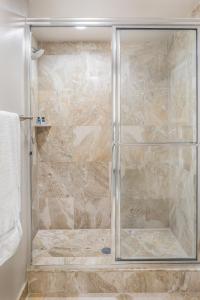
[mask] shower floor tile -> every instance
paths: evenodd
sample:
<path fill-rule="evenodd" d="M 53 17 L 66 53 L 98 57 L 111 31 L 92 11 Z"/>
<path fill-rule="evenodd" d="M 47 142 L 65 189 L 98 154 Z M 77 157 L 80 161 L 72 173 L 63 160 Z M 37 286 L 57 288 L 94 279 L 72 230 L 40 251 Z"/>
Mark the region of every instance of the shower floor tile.
<path fill-rule="evenodd" d="M 32 264 L 35 265 L 53 265 L 72 264 L 104 264 L 108 263 L 112 261 L 112 254 L 103 254 L 101 251 L 102 248 L 111 248 L 111 230 L 107 229 L 79 229 L 75 230 L 39 230 L 36 235 L 33 241 Z"/>
<path fill-rule="evenodd" d="M 33 265 L 65 265 L 70 264 L 93 265 L 106 265 L 116 263 L 113 254 L 103 254 L 101 250 L 104 248 L 112 248 L 111 229 L 78 229 L 76 230 L 39 230 L 36 235 L 33 241 L 32 262 Z M 166 228 L 156 229 L 121 229 L 121 257 L 125 259 L 135 258 L 142 259 L 148 258 L 165 259 L 189 258 L 187 254 L 182 247 L 170 229 Z"/>
<path fill-rule="evenodd" d="M 140 258 L 138 259 L 150 258 L 165 259 L 170 258 L 188 258 L 187 254 L 182 247 L 173 233 L 169 228 L 164 228 L 158 229 L 154 228 L 152 229 L 123 229 L 121 233 L 121 254 L 123 258 L 135 258 L 133 259 Z"/>

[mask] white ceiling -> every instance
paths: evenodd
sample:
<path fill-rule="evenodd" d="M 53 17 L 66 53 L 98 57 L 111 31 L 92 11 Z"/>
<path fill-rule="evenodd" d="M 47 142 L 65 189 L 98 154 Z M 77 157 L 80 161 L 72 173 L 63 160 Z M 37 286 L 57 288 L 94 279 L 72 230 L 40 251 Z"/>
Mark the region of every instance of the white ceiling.
<path fill-rule="evenodd" d="M 192 10 L 197 4 L 200 0 L 28 0 L 29 4 L 29 15 L 32 17 L 54 17 L 87 18 L 122 18 L 126 17 L 133 18 L 149 18 L 153 17 L 164 18 L 180 18 L 184 17 L 189 16 Z"/>
<path fill-rule="evenodd" d="M 25 16 L 27 15 L 28 5 L 28 0 L 0 0 L 0 10 L 2 9 L 12 13 L 21 15 Z"/>
<path fill-rule="evenodd" d="M 117 18 L 149 18 L 153 17 L 162 18 L 166 18 L 185 17 L 190 15 L 193 9 L 200 1 L 198 0 L 29 0 L 29 4 L 30 16 L 35 17 L 57 17 L 82 18 L 86 17 L 91 18 L 110 18 L 108 17 Z M 84 30 L 78 30 L 74 28 L 47 28 L 33 28 L 34 35 L 38 41 L 51 41 L 55 42 L 70 41 L 89 41 L 87 40 L 98 41 L 111 40 L 111 30 L 108 28 L 88 28 Z M 134 40 L 137 39 L 137 36 L 141 38 L 141 31 L 138 36 L 134 35 Z M 163 32 L 159 37 L 163 38 Z M 157 33 L 154 37 L 157 38 Z"/>

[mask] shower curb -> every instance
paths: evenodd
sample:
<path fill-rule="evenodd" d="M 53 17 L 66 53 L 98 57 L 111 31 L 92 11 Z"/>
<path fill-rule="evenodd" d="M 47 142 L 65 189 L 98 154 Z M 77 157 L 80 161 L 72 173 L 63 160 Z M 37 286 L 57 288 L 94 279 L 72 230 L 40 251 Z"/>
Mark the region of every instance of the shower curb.
<path fill-rule="evenodd" d="M 100 294 L 142 293 L 186 293 L 191 292 L 196 293 L 200 293 L 200 266 L 168 266 L 162 266 L 130 266 L 102 266 L 98 267 L 78 266 L 30 266 L 28 273 L 28 288 L 30 296 L 53 297 L 71 297 Z"/>

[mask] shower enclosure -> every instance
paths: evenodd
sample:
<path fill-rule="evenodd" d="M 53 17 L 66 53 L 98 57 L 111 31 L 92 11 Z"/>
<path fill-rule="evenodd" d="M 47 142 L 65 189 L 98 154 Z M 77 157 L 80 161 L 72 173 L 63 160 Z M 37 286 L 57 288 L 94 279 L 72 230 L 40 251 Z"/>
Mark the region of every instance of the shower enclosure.
<path fill-rule="evenodd" d="M 169 262 L 198 262 L 198 132 L 198 27 L 190 23 L 146 25 L 145 24 L 132 26 L 110 21 L 89 22 L 55 21 L 49 22 L 37 20 L 31 23 L 32 45 L 33 49 L 42 49 L 42 56 L 30 62 L 31 76 L 31 111 L 34 116 L 46 117 L 46 125 L 35 124 L 35 118 L 32 124 L 32 238 L 32 265 L 44 265 L 83 264 L 89 265 L 123 264 L 123 261 L 136 262 L 164 261 Z"/>

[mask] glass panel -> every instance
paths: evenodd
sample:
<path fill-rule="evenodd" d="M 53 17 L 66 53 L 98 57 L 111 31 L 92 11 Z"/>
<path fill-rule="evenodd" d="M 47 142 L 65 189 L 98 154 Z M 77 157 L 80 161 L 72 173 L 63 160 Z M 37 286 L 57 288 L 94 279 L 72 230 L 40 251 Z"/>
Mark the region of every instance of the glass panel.
<path fill-rule="evenodd" d="M 186 259 L 195 258 L 196 254 L 196 146 L 180 145 L 173 145 L 153 145 L 121 146 L 120 152 L 121 162 L 121 167 L 120 178 L 121 182 L 120 227 L 120 257 L 123 259 Z"/>
<path fill-rule="evenodd" d="M 196 141 L 196 30 L 153 30 L 120 30 L 120 48 L 121 70 L 120 78 L 121 82 L 121 142 L 125 143 L 146 142 L 172 142 L 177 141 L 192 142 Z"/>
<path fill-rule="evenodd" d="M 120 101 L 119 138 L 120 146 L 118 146 L 119 156 L 117 167 L 119 172 L 117 191 L 117 257 L 121 259 L 162 260 L 196 259 L 196 184 L 196 174 L 197 158 L 196 153 L 197 131 L 196 127 L 197 99 L 196 30 L 176 29 L 167 30 L 161 29 L 124 29 L 119 31 L 120 35 L 119 75 L 118 82 L 120 82 Z"/>

